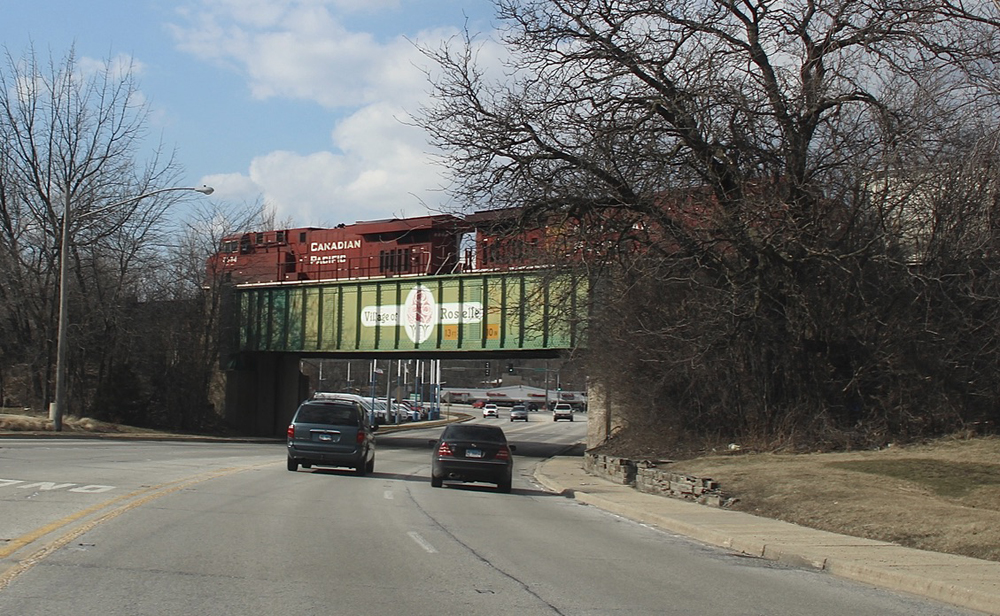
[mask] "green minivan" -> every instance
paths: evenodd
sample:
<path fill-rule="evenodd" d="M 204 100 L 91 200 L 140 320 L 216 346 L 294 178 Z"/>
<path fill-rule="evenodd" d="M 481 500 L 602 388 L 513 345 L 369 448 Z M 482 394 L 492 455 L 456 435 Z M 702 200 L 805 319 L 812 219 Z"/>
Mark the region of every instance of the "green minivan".
<path fill-rule="evenodd" d="M 304 468 L 319 466 L 350 467 L 360 476 L 373 472 L 375 461 L 375 432 L 379 426 L 371 422 L 369 410 L 360 396 L 349 394 L 325 394 L 320 398 L 309 399 L 300 405 L 287 429 L 287 467 L 289 471 L 297 471 L 300 464 Z"/>

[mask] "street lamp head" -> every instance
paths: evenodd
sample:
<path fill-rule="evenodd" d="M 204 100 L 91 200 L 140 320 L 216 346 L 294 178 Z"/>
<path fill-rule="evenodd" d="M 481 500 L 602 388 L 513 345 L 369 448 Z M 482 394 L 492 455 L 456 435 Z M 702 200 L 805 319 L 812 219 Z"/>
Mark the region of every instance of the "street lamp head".
<path fill-rule="evenodd" d="M 210 195 L 214 192 L 214 188 L 203 184 L 200 188 L 194 188 L 194 190 L 198 192 L 206 195 Z"/>

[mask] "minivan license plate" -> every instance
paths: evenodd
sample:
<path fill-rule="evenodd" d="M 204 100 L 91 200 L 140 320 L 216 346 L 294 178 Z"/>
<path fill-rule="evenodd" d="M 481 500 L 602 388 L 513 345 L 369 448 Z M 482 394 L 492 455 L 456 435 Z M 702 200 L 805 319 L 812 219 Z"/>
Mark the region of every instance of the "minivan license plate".
<path fill-rule="evenodd" d="M 478 449 L 466 449 L 466 457 L 473 458 L 482 458 L 483 454 L 482 450 Z"/>

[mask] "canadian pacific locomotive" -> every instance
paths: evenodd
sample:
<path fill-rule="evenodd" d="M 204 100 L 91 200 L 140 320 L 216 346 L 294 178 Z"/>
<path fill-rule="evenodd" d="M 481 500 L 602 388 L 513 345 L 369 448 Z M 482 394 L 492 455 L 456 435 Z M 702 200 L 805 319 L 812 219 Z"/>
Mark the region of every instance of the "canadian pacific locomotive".
<path fill-rule="evenodd" d="M 413 218 L 370 221 L 328 228 L 311 227 L 235 234 L 223 238 L 218 252 L 210 257 L 208 263 L 209 280 L 220 280 L 239 284 L 367 278 L 398 275 L 451 273 L 462 270 L 464 264 L 459 262 L 459 243 L 468 226 L 461 219 L 447 214 Z"/>
<path fill-rule="evenodd" d="M 218 252 L 208 259 L 208 280 L 240 284 L 372 278 L 407 275 L 426 275 L 529 267 L 544 263 L 544 249 L 551 247 L 555 227 L 533 226 L 525 228 L 514 210 L 480 211 L 464 218 L 448 215 L 435 215 L 411 218 L 363 221 L 331 228 L 310 227 L 234 234 L 223 238 Z"/>

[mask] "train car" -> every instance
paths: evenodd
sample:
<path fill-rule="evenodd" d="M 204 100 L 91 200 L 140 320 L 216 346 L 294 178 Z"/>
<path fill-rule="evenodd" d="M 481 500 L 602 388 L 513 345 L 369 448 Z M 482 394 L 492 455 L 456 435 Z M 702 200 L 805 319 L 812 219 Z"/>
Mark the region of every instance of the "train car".
<path fill-rule="evenodd" d="M 568 213 L 546 212 L 539 221 L 538 215 L 529 218 L 521 208 L 478 211 L 466 218 L 476 231 L 475 266 L 476 270 L 506 270 L 601 262 L 611 259 L 617 252 L 634 252 L 648 236 L 648 226 L 635 214 L 613 210 L 591 212 L 584 220 Z"/>
<path fill-rule="evenodd" d="M 548 259 L 548 252 L 552 245 L 553 228 L 545 225 L 529 224 L 522 218 L 520 209 L 506 209 L 480 211 L 468 216 L 466 220 L 475 231 L 475 248 L 472 260 L 474 269 L 479 270 L 502 270 L 536 266 L 545 264 Z"/>
<path fill-rule="evenodd" d="M 595 258 L 604 248 L 608 234 L 599 224 L 589 224 L 570 216 L 547 213 L 541 221 L 537 217 L 527 217 L 521 208 L 510 208 L 477 212 L 465 218 L 475 230 L 475 250 L 474 267 L 478 270 L 506 270 L 545 267 L 578 263 Z"/>
<path fill-rule="evenodd" d="M 223 238 L 217 253 L 208 259 L 208 279 L 237 284 L 329 280 L 451 273 L 473 266 L 460 260 L 459 245 L 462 235 L 469 228 L 462 219 L 448 215 L 434 215 L 414 218 L 365 221 L 329 228 L 311 227 L 235 234 Z"/>

